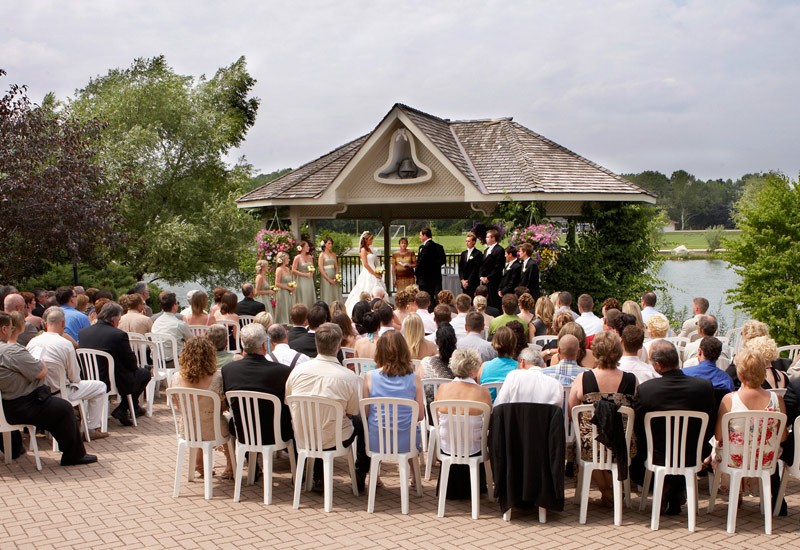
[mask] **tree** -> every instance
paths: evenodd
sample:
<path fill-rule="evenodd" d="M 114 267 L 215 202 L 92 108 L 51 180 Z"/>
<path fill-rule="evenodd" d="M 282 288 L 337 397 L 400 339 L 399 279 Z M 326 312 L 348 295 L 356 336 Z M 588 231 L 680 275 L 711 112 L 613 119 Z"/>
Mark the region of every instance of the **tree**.
<path fill-rule="evenodd" d="M 50 96 L 41 107 L 31 103 L 24 86 L 12 85 L 0 100 L 0 224 L 3 246 L 3 260 L 0 264 L 0 280 L 14 281 L 43 271 L 46 261 L 69 261 L 75 266 L 79 260 L 88 259 L 112 242 L 120 242 L 120 218 L 114 208 L 123 193 L 128 191 L 124 169 L 120 174 L 120 185 L 112 189 L 105 185 L 102 166 L 97 161 L 102 125 L 93 119 L 80 120 L 69 110 L 57 111 Z M 6 73 L 0 69 L 0 77 Z"/>
<path fill-rule="evenodd" d="M 793 182 L 779 173 L 771 173 L 762 178 L 750 178 L 742 197 L 736 204 L 735 219 L 742 232 L 740 240 L 728 242 L 729 251 L 727 258 L 741 278 L 739 285 L 729 293 L 729 300 L 741 302 L 743 309 L 753 317 L 769 325 L 771 336 L 781 345 L 800 343 L 800 272 L 797 267 L 800 256 L 800 189 L 797 181 Z"/>
<path fill-rule="evenodd" d="M 587 203 L 578 222 L 588 224 L 588 228 L 579 234 L 574 245 L 568 245 L 562 252 L 556 265 L 543 276 L 543 286 L 550 291 L 566 290 L 577 296 L 583 292 L 593 296 L 598 305 L 607 297 L 615 297 L 621 300 L 632 299 L 638 300 L 643 292 L 658 287 L 659 283 L 655 275 L 660 261 L 658 256 L 660 229 L 664 224 L 664 212 L 653 206 L 630 203 Z"/>
<path fill-rule="evenodd" d="M 110 185 L 119 185 L 126 171 L 132 172 L 141 184 L 141 194 L 127 194 L 119 205 L 129 231 L 137 237 L 115 247 L 112 258 L 134 269 L 138 277 L 151 272 L 172 283 L 199 279 L 205 282 L 230 281 L 230 275 L 236 268 L 244 249 L 250 245 L 259 223 L 251 215 L 236 208 L 234 199 L 249 188 L 253 169 L 242 159 L 230 169 L 224 161 L 225 155 L 242 142 L 248 129 L 254 124 L 259 100 L 248 96 L 256 80 L 247 73 L 244 57 L 218 71 L 211 79 L 178 75 L 160 55 L 151 59 L 136 59 L 128 70 L 113 69 L 104 76 L 93 79 L 78 92 L 70 107 L 87 119 L 96 118 L 104 121 L 102 159 L 106 165 Z"/>

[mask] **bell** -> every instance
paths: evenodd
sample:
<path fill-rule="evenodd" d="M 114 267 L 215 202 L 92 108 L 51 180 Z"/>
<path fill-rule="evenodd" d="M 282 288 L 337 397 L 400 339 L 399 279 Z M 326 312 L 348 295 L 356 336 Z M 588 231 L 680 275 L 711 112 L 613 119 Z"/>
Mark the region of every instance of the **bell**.
<path fill-rule="evenodd" d="M 412 159 L 407 157 L 402 160 L 398 169 L 398 176 L 402 179 L 407 179 L 417 177 L 418 169 Z"/>

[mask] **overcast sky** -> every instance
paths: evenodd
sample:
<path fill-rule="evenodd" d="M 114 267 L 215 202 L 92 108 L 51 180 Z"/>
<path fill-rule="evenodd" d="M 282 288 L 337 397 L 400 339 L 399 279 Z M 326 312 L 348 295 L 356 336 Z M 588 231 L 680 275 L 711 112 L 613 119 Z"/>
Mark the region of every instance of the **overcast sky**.
<path fill-rule="evenodd" d="M 37 103 L 50 90 L 62 99 L 111 68 L 127 68 L 134 58 L 163 55 L 179 74 L 210 75 L 244 55 L 250 72 L 258 81 L 253 93 L 262 100 L 257 120 L 239 152 L 261 172 L 301 165 L 373 129 L 397 101 L 447 119 L 507 117 L 618 173 L 684 169 L 701 178 L 735 178 L 747 172 L 779 170 L 796 179 L 800 166 L 800 1 L 549 1 L 314 1 L 151 1 L 27 0 L 5 10 L 0 22 L 0 66 L 9 73 L 0 83 L 4 91 L 11 82 L 26 84 Z"/>

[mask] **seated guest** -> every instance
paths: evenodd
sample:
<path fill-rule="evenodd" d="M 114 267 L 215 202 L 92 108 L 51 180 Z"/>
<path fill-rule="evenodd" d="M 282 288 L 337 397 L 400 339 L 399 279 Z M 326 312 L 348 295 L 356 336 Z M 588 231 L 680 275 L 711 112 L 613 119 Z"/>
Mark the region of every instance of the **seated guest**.
<path fill-rule="evenodd" d="M 596 359 L 596 367 L 577 375 L 572 385 L 568 401 L 570 413 L 574 407 L 580 404 L 592 404 L 600 400 L 612 401 L 617 406 L 632 406 L 637 384 L 636 378 L 633 374 L 619 370 L 617 364 L 622 355 L 621 339 L 614 331 L 604 331 L 595 336 L 593 348 Z M 592 474 L 592 478 L 600 490 L 602 502 L 607 505 L 613 505 L 613 485 L 610 471 L 595 470 Z M 581 452 L 584 460 L 591 460 L 592 444 L 592 423 L 588 414 L 580 418 L 579 428 Z"/>
<path fill-rule="evenodd" d="M 424 406 L 422 384 L 415 374 L 408 347 L 402 335 L 397 330 L 384 335 L 378 340 L 375 358 L 377 369 L 366 372 L 364 376 L 362 395 L 371 398 L 385 397 L 415 400 L 418 405 L 418 413 L 415 418 L 411 418 L 411 409 L 407 407 L 400 407 L 397 414 L 399 419 L 398 448 L 393 451 L 403 453 L 409 452 L 409 436 L 412 429 L 416 431 L 416 446 L 420 448 L 420 436 L 417 423 L 424 418 Z M 367 420 L 369 428 L 370 448 L 374 453 L 380 449 L 376 407 L 371 407 Z M 391 443 L 387 442 L 387 446 L 391 447 Z"/>
<path fill-rule="evenodd" d="M 613 297 L 609 297 L 604 300 L 601 307 L 601 312 L 604 316 L 607 311 L 611 309 L 615 309 L 622 312 L 622 304 L 617 299 Z"/>
<path fill-rule="evenodd" d="M 339 326 L 343 333 L 342 347 L 354 349 L 358 334 L 350 318 L 344 309 L 343 309 L 332 314 L 332 322 Z"/>
<path fill-rule="evenodd" d="M 464 401 L 476 401 L 491 406 L 493 400 L 488 390 L 477 383 L 481 366 L 480 357 L 476 351 L 471 349 L 459 349 L 454 352 L 449 365 L 455 376 L 454 381 L 440 385 L 434 402 L 455 400 Z M 470 498 L 471 493 L 470 484 L 467 480 L 469 475 L 467 465 L 452 465 L 450 471 L 447 498 Z M 482 425 L 482 411 L 478 409 L 470 409 L 471 421 L 471 439 L 469 447 L 470 454 L 474 455 L 480 452 Z M 450 453 L 449 434 L 449 421 L 447 409 L 434 409 L 439 418 L 439 439 L 442 453 Z M 481 469 L 481 492 L 486 492 L 483 469 Z"/>
<path fill-rule="evenodd" d="M 645 332 L 645 337 L 648 338 L 647 328 L 642 318 L 641 312 L 641 308 L 637 302 L 630 300 L 628 300 L 623 303 L 621 311 L 628 314 L 633 315 L 636 319 L 636 325 L 643 329 Z"/>
<path fill-rule="evenodd" d="M 514 334 L 516 341 L 514 352 L 512 354 L 512 359 L 517 360 L 519 353 L 528 347 L 528 342 L 527 337 L 524 332 L 524 328 L 522 324 L 517 321 L 511 321 L 506 325 Z"/>
<path fill-rule="evenodd" d="M 470 310 L 472 301 L 469 295 L 465 294 L 460 294 L 455 298 L 456 316 L 451 318 L 450 323 L 454 330 L 457 338 L 461 338 L 467 335 L 465 326 L 466 322 L 466 317 Z"/>
<path fill-rule="evenodd" d="M 239 317 L 236 311 L 238 300 L 235 294 L 231 292 L 226 292 L 223 296 L 218 310 L 212 314 L 216 322 L 225 321 L 232 322 L 232 325 L 227 325 L 229 337 L 229 349 L 237 349 L 238 334 L 239 326 Z"/>
<path fill-rule="evenodd" d="M 542 296 L 537 299 L 534 313 L 534 317 L 529 328 L 529 335 L 531 339 L 536 336 L 542 336 L 556 333 L 552 331 L 552 325 L 555 309 L 551 300 L 546 296 Z"/>
<path fill-rule="evenodd" d="M 641 300 L 641 313 L 644 324 L 647 325 L 650 318 L 654 316 L 661 316 L 665 322 L 669 327 L 669 321 L 662 313 L 656 310 L 657 297 L 655 293 L 651 291 L 643 293 Z M 652 338 L 657 338 L 651 335 Z"/>
<path fill-rule="evenodd" d="M 581 350 L 578 338 L 570 334 L 566 334 L 558 338 L 558 352 L 559 360 L 556 365 L 547 367 L 543 369 L 543 373 L 554 378 L 563 386 L 571 386 L 577 376 L 588 370 L 578 365 L 577 360 Z"/>
<path fill-rule="evenodd" d="M 661 315 L 652 315 L 646 323 L 647 331 L 651 339 L 643 344 L 648 357 L 651 355 L 650 350 L 653 342 L 666 338 L 669 331 L 669 324 L 666 318 Z"/>
<path fill-rule="evenodd" d="M 623 353 L 620 359 L 618 367 L 621 371 L 634 374 L 639 384 L 648 380 L 660 377 L 651 365 L 641 360 L 639 356 L 643 344 L 644 336 L 644 331 L 633 323 L 623 329 L 621 337 L 623 349 Z"/>
<path fill-rule="evenodd" d="M 767 363 L 767 367 L 765 379 L 762 385 L 763 389 L 774 389 L 787 388 L 789 379 L 786 373 L 780 370 L 782 366 L 776 342 L 768 336 L 758 336 L 747 341 L 743 348 L 761 356 Z"/>
<path fill-rule="evenodd" d="M 498 355 L 492 346 L 483 336 L 484 328 L 484 317 L 478 311 L 474 311 L 467 314 L 465 322 L 465 329 L 467 333 L 464 337 L 457 339 L 457 349 L 474 349 L 480 354 L 482 362 L 485 362 L 495 358 Z"/>
<path fill-rule="evenodd" d="M 449 366 L 449 363 L 453 353 L 456 349 L 457 342 L 453 328 L 446 323 L 439 326 L 436 333 L 436 344 L 439 352 L 435 355 L 423 358 L 420 362 L 417 368 L 417 374 L 420 379 L 433 378 L 445 378 L 452 379 L 454 376 Z M 428 394 L 427 398 L 428 402 L 433 401 L 433 387 L 427 388 Z"/>
<path fill-rule="evenodd" d="M 442 324 L 450 324 L 452 317 L 452 313 L 448 305 L 438 304 L 434 308 L 433 313 L 434 321 L 438 327 Z M 435 342 L 436 337 L 435 333 L 424 336 L 429 342 Z"/>
<path fill-rule="evenodd" d="M 265 331 L 275 322 L 272 313 L 267 311 L 263 311 L 255 315 L 253 321 L 255 323 L 261 324 Z"/>
<path fill-rule="evenodd" d="M 579 341 L 580 351 L 577 360 L 578 364 L 585 368 L 594 368 L 595 364 L 594 356 L 591 350 L 587 349 L 587 340 L 582 327 L 574 322 L 568 322 L 559 330 L 558 334 L 559 340 L 566 334 L 570 334 L 576 337 Z M 558 352 L 551 359 L 551 365 L 559 361 Z"/>
<path fill-rule="evenodd" d="M 498 405 L 506 403 L 539 403 L 556 405 L 561 407 L 563 400 L 563 387 L 557 380 L 543 374 L 542 369 L 546 366 L 540 351 L 525 347 L 518 356 L 518 368 L 508 373 L 502 387 L 498 393 L 493 405 Z"/>
<path fill-rule="evenodd" d="M 437 301 L 439 305 L 446 305 L 452 314 L 456 314 L 457 312 L 455 305 L 455 297 L 450 290 L 441 290 L 437 295 Z"/>
<path fill-rule="evenodd" d="M 485 299 L 486 304 L 481 306 L 484 310 L 478 310 L 483 312 L 487 315 L 493 318 L 500 315 L 502 312 L 498 309 L 490 305 L 488 305 L 489 299 L 488 295 L 489 291 L 488 287 L 484 285 L 479 285 L 475 291 L 475 298 L 480 297 Z M 479 304 L 473 301 L 473 304 L 475 307 L 477 311 Z M 487 321 L 487 327 L 490 323 Z"/>
<path fill-rule="evenodd" d="M 103 351 L 110 354 L 114 360 L 114 370 L 115 382 L 120 395 L 119 406 L 110 414 L 124 426 L 133 426 L 129 415 L 133 413 L 137 416 L 144 416 L 144 410 L 138 406 L 139 397 L 144 391 L 151 378 L 151 372 L 149 368 L 139 368 L 136 357 L 131 348 L 128 335 L 118 328 L 122 313 L 122 307 L 115 302 L 107 302 L 97 314 L 97 323 L 80 331 L 80 348 L 85 348 Z M 109 388 L 108 367 L 102 359 L 100 360 L 100 376 Z M 132 396 L 135 410 L 130 412 L 127 396 Z"/>
<path fill-rule="evenodd" d="M 525 292 L 518 298 L 518 303 L 519 311 L 518 315 L 526 325 L 534 321 L 534 311 L 535 303 L 532 296 L 529 293 Z"/>
<path fill-rule="evenodd" d="M 391 307 L 388 304 L 384 303 L 376 310 L 380 321 L 380 328 L 377 336 L 381 336 L 387 332 L 395 330 L 394 323 L 394 313 Z"/>
<path fill-rule="evenodd" d="M 315 357 L 317 353 L 317 348 L 315 342 L 315 332 L 317 328 L 326 322 L 327 314 L 327 310 L 315 304 L 308 312 L 307 321 L 308 325 L 308 329 L 305 334 L 301 334 L 293 340 L 291 338 L 288 343 L 290 348 L 306 355 L 311 358 Z"/>
<path fill-rule="evenodd" d="M 97 461 L 97 457 L 86 453 L 80 434 L 72 404 L 54 395 L 44 382 L 48 372 L 47 367 L 35 358 L 23 347 L 15 343 L 8 343 L 12 333 L 12 316 L 5 312 L 0 312 L 0 392 L 6 420 L 12 424 L 33 425 L 51 433 L 58 443 L 62 453 L 61 466 L 88 464 Z M 20 432 L 16 431 L 11 434 L 11 449 L 3 449 L 11 458 L 17 458 L 24 452 Z"/>
<path fill-rule="evenodd" d="M 682 328 L 678 336 L 683 337 L 688 337 L 692 341 L 698 340 L 703 337 L 698 332 L 698 328 L 700 319 L 705 316 L 709 306 L 709 303 L 707 299 L 700 297 L 693 298 L 693 317 L 687 320 L 683 323 Z"/>
<path fill-rule="evenodd" d="M 206 312 L 208 305 L 208 297 L 206 293 L 201 290 L 191 291 L 188 311 L 183 311 L 183 320 L 187 325 L 196 326 L 215 325 L 215 320 L 214 316 Z"/>
<path fill-rule="evenodd" d="M 394 300 L 395 307 L 394 316 L 396 325 L 401 326 L 405 318 L 410 311 L 408 307 L 410 300 L 410 294 L 405 290 L 401 290 L 396 293 Z"/>
<path fill-rule="evenodd" d="M 341 437 L 346 448 L 357 439 L 356 480 L 360 491 L 365 487 L 364 481 L 369 470 L 370 460 L 365 451 L 363 423 L 359 413 L 358 405 L 361 381 L 357 375 L 340 364 L 336 357 L 340 350 L 342 334 L 338 326 L 332 323 L 324 323 L 315 332 L 315 339 L 318 353 L 315 358 L 296 366 L 289 375 L 286 385 L 286 397 L 293 395 L 323 397 L 337 400 L 343 405 L 342 432 Z M 334 448 L 336 444 L 335 418 L 324 418 L 323 423 L 323 448 Z M 314 464 L 314 486 L 316 491 L 322 491 L 322 460 L 316 460 Z M 303 432 L 303 426 L 299 424 L 301 418 L 296 414 L 293 406 L 294 427 L 297 439 Z"/>
<path fill-rule="evenodd" d="M 169 388 L 187 388 L 211 391 L 219 396 L 222 403 L 221 411 L 228 410 L 225 401 L 225 392 L 223 388 L 222 371 L 217 369 L 216 352 L 213 345 L 207 337 L 195 337 L 188 340 L 180 354 L 179 361 L 179 368 L 169 380 Z M 219 425 L 222 437 L 227 437 L 229 433 L 228 423 L 223 415 L 214 418 L 214 409 L 213 402 L 209 399 L 199 399 L 198 403 L 202 438 L 206 440 L 213 440 L 215 436 L 215 427 Z M 233 473 L 231 458 L 227 445 L 222 445 L 226 461 L 226 466 L 222 475 L 222 479 L 232 479 Z M 203 450 L 198 448 L 195 468 L 198 473 L 203 474 Z"/>
<path fill-rule="evenodd" d="M 576 321 L 583 329 L 588 339 L 603 330 L 603 321 L 595 315 L 593 311 L 594 303 L 592 297 L 588 294 L 581 294 L 578 299 L 578 309 L 580 316 Z"/>
<path fill-rule="evenodd" d="M 302 303 L 297 303 L 292 306 L 290 312 L 290 320 L 291 326 L 288 331 L 288 338 L 290 344 L 297 338 L 308 333 L 308 320 L 307 322 L 308 309 L 306 305 Z"/>
<path fill-rule="evenodd" d="M 425 358 L 436 354 L 438 350 L 435 343 L 425 339 L 425 330 L 422 319 L 419 314 L 415 313 L 407 316 L 404 322 L 402 331 L 411 352 L 412 360 Z"/>
<path fill-rule="evenodd" d="M 374 359 L 378 337 L 378 332 L 380 328 L 380 320 L 377 312 L 366 312 L 362 318 L 362 327 L 364 334 L 356 340 L 354 348 L 356 358 Z"/>
<path fill-rule="evenodd" d="M 502 302 L 503 314 L 493 319 L 490 325 L 489 336 L 492 337 L 496 330 L 512 321 L 518 321 L 523 325 L 526 337 L 527 335 L 528 323 L 526 323 L 516 314 L 518 305 L 518 301 L 514 293 L 503 295 Z"/>
<path fill-rule="evenodd" d="M 22 328 L 20 333 L 18 334 L 16 342 L 23 346 L 27 345 L 28 342 L 40 332 L 37 326 L 41 327 L 41 318 L 29 315 L 30 310 L 26 304 L 25 298 L 21 294 L 15 293 L 7 295 L 2 302 L 3 310 L 8 313 L 18 313 L 22 321 Z M 34 323 L 29 322 L 29 318 L 38 319 L 38 324 L 35 320 Z M 74 344 L 74 340 L 70 340 Z"/>
<path fill-rule="evenodd" d="M 177 344 L 177 350 L 172 350 L 172 346 L 171 342 L 164 342 L 164 349 L 168 368 L 174 368 L 174 361 L 179 355 L 182 350 L 185 343 L 192 335 L 186 323 L 177 317 L 177 313 L 178 305 L 176 296 L 173 292 L 164 291 L 159 296 L 159 300 L 162 310 L 162 314 L 153 322 L 152 332 L 158 334 L 175 337 Z"/>
<path fill-rule="evenodd" d="M 366 313 L 372 312 L 371 307 L 368 302 L 360 301 L 355 304 L 352 313 L 352 320 L 356 330 L 360 336 L 364 334 L 363 322 L 363 318 Z"/>
<path fill-rule="evenodd" d="M 716 362 L 719 357 L 722 348 L 722 344 L 718 339 L 711 337 L 704 337 L 700 342 L 700 348 L 698 354 L 699 364 L 695 366 L 683 368 L 683 373 L 687 376 L 703 378 L 709 380 L 712 384 L 715 390 L 723 390 L 729 392 L 734 390 L 733 382 L 726 372 L 717 368 Z"/>
<path fill-rule="evenodd" d="M 65 333 L 69 335 L 74 341 L 78 342 L 78 335 L 81 330 L 90 326 L 90 322 L 88 317 L 75 309 L 77 302 L 77 295 L 71 287 L 64 286 L 57 288 L 55 297 L 59 306 L 65 311 L 66 326 Z"/>
<path fill-rule="evenodd" d="M 563 327 L 570 323 L 573 323 L 571 314 L 566 311 L 556 312 L 552 321 L 552 325 L 549 330 L 549 334 L 560 335 Z M 553 360 L 557 355 L 558 349 L 558 339 L 552 340 L 542 346 L 543 357 L 548 364 L 553 364 Z"/>
<path fill-rule="evenodd" d="M 271 361 L 285 365 L 291 368 L 310 359 L 307 355 L 291 348 L 288 344 L 288 335 L 286 329 L 280 324 L 271 324 L 266 333 L 268 337 L 270 351 L 267 355 Z"/>
<path fill-rule="evenodd" d="M 679 358 L 677 350 L 670 341 L 658 340 L 652 344 L 650 357 L 655 370 L 661 377 L 647 381 L 638 386 L 635 408 L 635 433 L 637 441 L 646 442 L 644 426 L 645 415 L 649 412 L 677 410 L 686 410 L 704 412 L 710 417 L 707 428 L 702 440 L 707 442 L 713 432 L 717 412 L 713 387 L 708 380 L 686 376 L 679 367 Z M 680 476 L 666 476 L 663 501 L 667 503 L 666 515 L 679 515 L 682 501 L 685 496 L 685 479 Z M 653 442 L 653 454 L 650 458 L 653 464 L 663 465 L 665 460 L 665 422 L 652 422 Z M 698 438 L 699 423 L 690 423 L 686 445 L 687 467 L 694 466 L 693 460 L 697 453 L 696 445 Z M 644 476 L 644 453 L 640 452 L 631 465 L 632 481 L 642 484 Z"/>
<path fill-rule="evenodd" d="M 484 324 L 487 330 L 491 323 L 494 318 L 494 316 L 488 314 L 487 310 L 488 308 L 487 303 L 487 299 L 483 296 L 475 296 L 473 299 L 473 305 L 474 311 L 480 313 L 484 318 Z"/>
<path fill-rule="evenodd" d="M 235 354 L 227 350 L 228 340 L 228 334 L 226 328 L 220 325 L 214 324 L 209 327 L 206 335 L 212 343 L 216 351 L 216 364 L 218 369 L 223 367 L 236 360 L 242 357 Z"/>
<path fill-rule="evenodd" d="M 420 318 L 422 320 L 425 334 L 430 334 L 434 333 L 437 327 L 433 315 L 428 311 L 431 304 L 431 295 L 424 291 L 419 291 L 415 298 L 417 309 L 416 313 Z"/>
<path fill-rule="evenodd" d="M 143 297 L 138 294 L 131 294 L 121 298 L 120 305 L 127 309 L 126 313 L 121 317 L 119 328 L 126 332 L 132 332 L 144 335 L 152 331 L 153 320 L 144 314 L 145 303 Z M 125 297 L 125 303 L 121 302 Z"/>
<path fill-rule="evenodd" d="M 513 355 L 515 351 L 517 340 L 512 330 L 506 326 L 502 326 L 497 329 L 492 340 L 492 345 L 497 353 L 497 357 L 483 364 L 480 369 L 478 379 L 479 383 L 498 382 L 503 382 L 507 374 L 517 368 L 517 362 Z M 490 390 L 493 401 L 496 396 L 496 390 Z M 516 298 L 512 295 L 507 295 L 503 297 L 504 301 L 509 296 Z"/>
<path fill-rule="evenodd" d="M 684 366 L 690 366 L 689 360 L 697 357 L 700 341 L 705 337 L 711 337 L 715 338 L 718 330 L 718 324 L 716 318 L 712 315 L 703 315 L 699 318 L 697 328 L 695 334 L 696 338 L 691 342 L 686 345 L 684 352 L 685 363 Z M 728 368 L 733 354 L 729 346 L 723 344 L 719 360 L 718 361 L 718 367 L 724 370 Z"/>
<path fill-rule="evenodd" d="M 221 308 L 221 303 L 223 297 L 227 291 L 227 289 L 220 287 L 216 287 L 213 292 L 213 303 L 211 308 L 209 314 L 213 317 L 217 311 Z"/>
<path fill-rule="evenodd" d="M 284 441 L 292 440 L 293 436 L 290 413 L 288 407 L 284 404 L 288 377 L 292 369 L 284 364 L 270 360 L 265 356 L 267 348 L 267 335 L 262 325 L 253 323 L 242 328 L 241 340 L 244 356 L 241 360 L 230 364 L 222 370 L 223 391 L 255 391 L 275 395 L 282 404 L 281 409 L 281 436 Z M 273 411 L 271 407 L 262 405 L 259 409 L 262 434 L 264 444 L 271 444 L 275 442 L 273 431 Z M 240 442 L 244 442 L 238 399 L 229 405 L 234 421 L 234 429 Z M 276 324 L 272 327 L 279 327 L 283 329 L 283 325 Z"/>
<path fill-rule="evenodd" d="M 243 296 L 243 300 L 237 303 L 236 310 L 235 309 L 237 315 L 249 315 L 254 316 L 267 309 L 265 304 L 254 299 L 254 295 L 255 291 L 252 283 L 246 281 L 241 288 Z"/>
<path fill-rule="evenodd" d="M 572 294 L 566 291 L 562 291 L 557 294 L 556 313 L 564 311 L 570 314 L 573 321 L 577 321 L 579 316 L 571 308 L 573 298 Z"/>
<path fill-rule="evenodd" d="M 26 323 L 33 326 L 37 331 L 43 327 L 41 315 L 34 315 L 33 311 L 36 306 L 36 302 L 34 294 L 30 292 L 22 292 L 21 295 L 25 304 L 25 309 L 26 315 L 25 319 Z"/>

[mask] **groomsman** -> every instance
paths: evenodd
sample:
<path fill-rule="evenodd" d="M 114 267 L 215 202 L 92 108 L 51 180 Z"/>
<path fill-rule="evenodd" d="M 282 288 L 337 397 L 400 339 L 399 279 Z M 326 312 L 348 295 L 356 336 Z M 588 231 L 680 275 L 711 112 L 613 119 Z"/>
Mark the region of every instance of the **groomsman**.
<path fill-rule="evenodd" d="M 475 248 L 476 240 L 476 236 L 472 233 L 468 233 L 465 240 L 467 249 L 461 253 L 458 268 L 458 272 L 463 292 L 473 298 L 475 290 L 480 283 L 479 278 L 479 272 L 483 259 L 483 253 Z"/>
<path fill-rule="evenodd" d="M 498 292 L 505 262 L 504 254 L 504 250 L 497 242 L 497 231 L 493 229 L 487 230 L 486 241 L 487 246 L 483 254 L 483 260 L 479 272 L 479 279 L 482 285 L 486 285 L 489 291 L 487 300 L 489 305 L 499 310 L 501 309 L 501 299 Z"/>
<path fill-rule="evenodd" d="M 520 286 L 526 286 L 529 292 L 536 301 L 541 295 L 539 279 L 539 270 L 538 265 L 532 260 L 533 248 L 531 244 L 527 243 L 523 243 L 520 247 L 520 253 L 522 269 L 522 273 L 520 282 Z"/>
<path fill-rule="evenodd" d="M 435 301 L 438 292 L 442 290 L 441 266 L 445 264 L 446 258 L 444 248 L 440 245 L 432 240 L 431 235 L 431 230 L 427 227 L 420 230 L 420 237 L 422 241 L 417 258 L 417 265 L 415 269 L 416 280 L 419 289 L 428 292 Z"/>
<path fill-rule="evenodd" d="M 517 259 L 517 251 L 515 247 L 511 246 L 505 249 L 506 261 L 498 291 L 498 296 L 502 298 L 503 295 L 510 294 L 514 294 L 516 287 L 520 284 L 522 268 L 520 263 Z"/>

